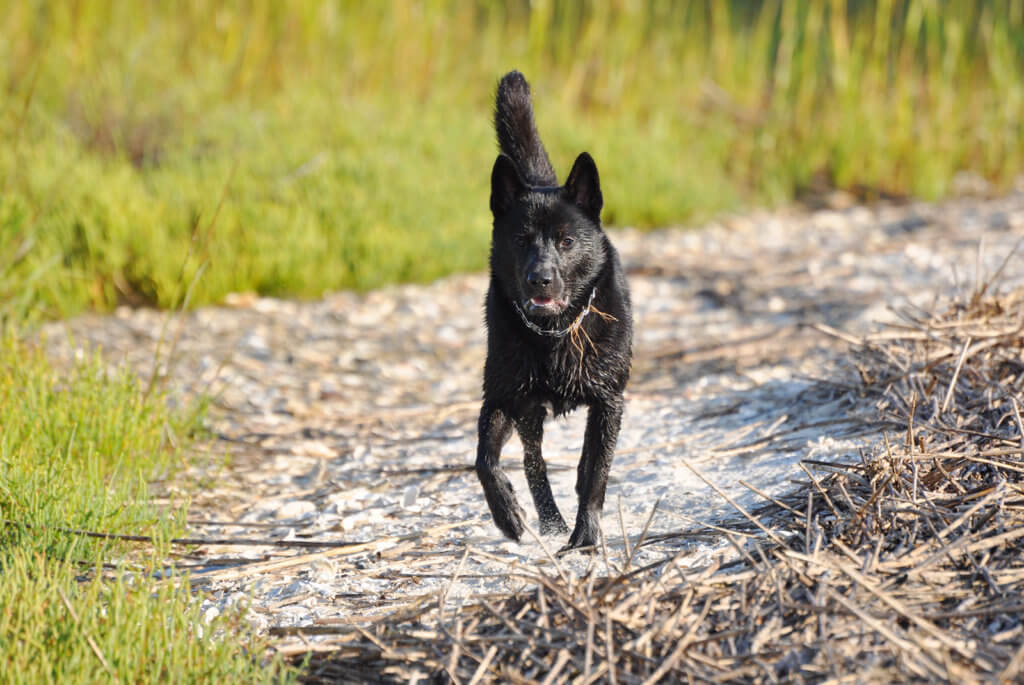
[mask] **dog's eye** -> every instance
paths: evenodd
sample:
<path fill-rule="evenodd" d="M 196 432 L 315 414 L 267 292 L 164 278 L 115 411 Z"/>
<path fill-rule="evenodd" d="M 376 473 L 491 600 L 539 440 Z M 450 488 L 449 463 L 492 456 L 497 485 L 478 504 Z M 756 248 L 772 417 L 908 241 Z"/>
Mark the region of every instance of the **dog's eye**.
<path fill-rule="evenodd" d="M 572 246 L 575 242 L 573 238 L 569 237 L 563 237 L 559 244 L 562 249 L 567 249 Z"/>

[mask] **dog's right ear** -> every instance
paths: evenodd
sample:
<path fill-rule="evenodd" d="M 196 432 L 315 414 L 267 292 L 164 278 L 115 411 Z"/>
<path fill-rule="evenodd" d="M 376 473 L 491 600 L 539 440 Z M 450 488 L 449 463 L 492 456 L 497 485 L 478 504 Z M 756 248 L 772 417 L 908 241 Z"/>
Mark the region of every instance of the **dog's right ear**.
<path fill-rule="evenodd" d="M 491 211 L 497 217 L 509 210 L 526 188 L 512 159 L 500 153 L 496 160 L 492 171 L 490 205 Z"/>

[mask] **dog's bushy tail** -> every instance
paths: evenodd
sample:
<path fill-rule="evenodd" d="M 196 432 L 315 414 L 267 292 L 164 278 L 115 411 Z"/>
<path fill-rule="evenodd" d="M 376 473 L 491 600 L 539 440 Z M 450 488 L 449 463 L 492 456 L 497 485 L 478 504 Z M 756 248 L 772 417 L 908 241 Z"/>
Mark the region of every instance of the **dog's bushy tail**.
<path fill-rule="evenodd" d="M 519 71 L 511 71 L 501 79 L 497 92 L 495 118 L 495 126 L 501 151 L 514 161 L 525 182 L 534 186 L 557 186 L 557 177 L 538 133 L 534 119 L 528 82 Z"/>

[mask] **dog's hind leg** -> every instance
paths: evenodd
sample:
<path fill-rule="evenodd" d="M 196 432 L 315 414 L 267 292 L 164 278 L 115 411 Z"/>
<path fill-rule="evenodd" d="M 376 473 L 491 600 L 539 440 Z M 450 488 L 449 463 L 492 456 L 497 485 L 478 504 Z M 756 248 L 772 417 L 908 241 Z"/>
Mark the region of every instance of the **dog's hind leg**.
<path fill-rule="evenodd" d="M 542 454 L 543 423 L 546 413 L 545 408 L 538 403 L 527 409 L 522 415 L 516 418 L 515 425 L 524 449 L 524 469 L 533 500 L 539 516 L 541 534 L 568 534 L 569 530 L 554 500 Z"/>
<path fill-rule="evenodd" d="M 499 465 L 501 449 L 510 437 L 513 425 L 511 420 L 503 410 L 485 403 L 482 407 L 479 422 L 478 449 L 476 463 L 476 472 L 484 490 L 487 501 L 496 525 L 506 536 L 517 541 L 521 538 L 524 528 L 522 510 L 517 501 L 510 481 Z"/>
<path fill-rule="evenodd" d="M 593 404 L 589 411 L 581 459 L 578 468 L 577 490 L 579 501 L 575 527 L 567 544 L 561 551 L 597 545 L 599 538 L 600 515 L 603 507 L 609 471 L 620 427 L 623 405 L 622 397 L 618 397 L 608 402 Z"/>

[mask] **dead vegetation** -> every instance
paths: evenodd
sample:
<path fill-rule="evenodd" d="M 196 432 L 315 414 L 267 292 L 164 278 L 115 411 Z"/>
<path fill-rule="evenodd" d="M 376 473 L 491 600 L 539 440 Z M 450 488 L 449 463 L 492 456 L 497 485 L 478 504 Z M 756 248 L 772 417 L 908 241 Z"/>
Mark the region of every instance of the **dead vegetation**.
<path fill-rule="evenodd" d="M 332 636 L 310 652 L 294 644 L 289 653 L 308 656 L 307 682 L 409 681 L 418 677 L 460 682 L 792 682 L 1019 681 L 1024 675 L 1024 446 L 1024 291 L 997 294 L 984 286 L 969 297 L 929 311 L 904 311 L 901 322 L 853 344 L 848 361 L 861 381 L 856 391 L 877 410 L 877 419 L 903 428 L 881 432 L 876 451 L 862 454 L 858 463 L 804 462 L 807 484 L 748 513 L 735 504 L 736 518 L 717 533 L 731 545 L 702 570 L 682 565 L 679 555 L 635 569 L 628 548 L 616 564 L 606 552 L 595 557 L 594 571 L 581 578 L 565 573 L 553 559 L 549 570 L 509 568 L 533 584 L 521 593 L 458 604 L 442 592 L 431 611 L 398 614 L 370 623 L 331 626 L 315 632 Z M 679 533 L 707 536 L 705 529 Z"/>

